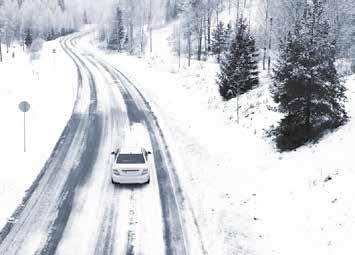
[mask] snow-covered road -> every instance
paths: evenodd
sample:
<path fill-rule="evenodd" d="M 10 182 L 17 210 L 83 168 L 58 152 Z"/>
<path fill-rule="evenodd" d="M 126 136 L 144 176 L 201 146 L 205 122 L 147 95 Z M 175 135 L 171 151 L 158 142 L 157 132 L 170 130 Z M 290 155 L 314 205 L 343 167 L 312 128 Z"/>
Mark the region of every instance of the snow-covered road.
<path fill-rule="evenodd" d="M 0 254 L 156 254 L 204 254 L 203 244 L 198 235 L 198 226 L 190 223 L 198 222 L 185 213 L 184 199 L 172 159 L 162 132 L 148 103 L 135 87 L 120 71 L 80 46 L 80 39 L 89 34 L 85 32 L 66 37 L 62 42 L 62 47 L 76 64 L 78 75 L 78 92 L 72 116 L 46 165 L 30 190 L 24 204 L 19 207 L 13 216 L 15 220 L 7 224 L 0 234 Z M 151 160 L 153 172 L 150 185 L 116 186 L 111 184 L 110 170 L 112 163 L 110 152 L 127 141 L 131 136 L 139 136 L 139 142 L 153 150 Z M 143 126 L 143 132 L 135 133 L 136 126 Z"/>

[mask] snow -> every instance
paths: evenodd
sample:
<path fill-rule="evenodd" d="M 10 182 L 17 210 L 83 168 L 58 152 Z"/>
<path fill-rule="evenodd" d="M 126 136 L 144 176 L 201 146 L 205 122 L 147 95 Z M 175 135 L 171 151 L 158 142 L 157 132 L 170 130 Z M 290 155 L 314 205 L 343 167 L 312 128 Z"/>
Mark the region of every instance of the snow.
<path fill-rule="evenodd" d="M 182 59 L 182 67 L 178 67 L 178 59 L 171 54 L 167 39 L 172 33 L 173 24 L 154 31 L 153 51 L 140 58 L 119 54 L 106 54 L 90 45 L 91 36 L 85 37 L 84 45 L 115 66 L 130 78 L 148 100 L 158 120 L 167 141 L 186 199 L 183 205 L 184 215 L 188 227 L 192 225 L 189 215 L 193 215 L 197 222 L 204 246 L 209 254 L 249 254 L 267 255 L 320 254 L 349 255 L 353 253 L 353 237 L 355 233 L 355 207 L 353 200 L 355 193 L 353 182 L 355 178 L 353 154 L 353 142 L 355 138 L 354 116 L 355 102 L 355 77 L 349 77 L 347 83 L 349 100 L 347 104 L 350 120 L 345 126 L 325 136 L 318 144 L 305 146 L 295 151 L 280 154 L 276 151 L 271 139 L 266 136 L 266 131 L 280 119 L 281 115 L 274 111 L 276 106 L 269 93 L 270 79 L 266 72 L 261 72 L 261 86 L 239 98 L 239 121 L 237 117 L 237 98 L 224 103 L 219 96 L 216 84 L 216 74 L 218 67 L 213 61 L 207 62 L 192 61 L 192 66 L 188 68 L 186 59 Z M 30 62 L 30 56 L 17 46 L 4 56 L 4 62 L 0 64 L 0 114 L 2 118 L 0 137 L 1 168 L 0 173 L 0 204 L 4 205 L 0 211 L 0 225 L 17 220 L 10 217 L 49 156 L 71 114 L 75 95 L 77 80 L 74 63 L 64 54 L 57 41 L 45 43 L 39 59 Z M 94 180 L 101 180 L 101 186 L 89 185 L 90 189 L 81 189 L 73 213 L 74 217 L 63 240 L 70 244 L 58 248 L 64 254 L 75 246 L 78 239 L 92 240 L 89 231 L 80 236 L 80 227 L 92 219 L 91 228 L 101 224 L 94 209 L 101 205 L 89 201 L 84 203 L 86 196 L 97 198 L 106 183 L 104 173 L 96 171 Z M 156 220 L 148 221 L 160 212 L 157 186 L 147 187 L 151 192 L 137 194 L 137 201 L 148 201 L 150 194 L 154 194 L 153 206 L 146 215 L 131 215 L 129 210 L 140 212 L 144 209 L 132 208 L 132 204 L 142 208 L 143 202 L 130 203 L 130 190 L 120 193 L 120 202 L 123 206 L 118 208 L 121 222 L 116 226 L 120 239 L 129 229 L 129 223 L 141 218 L 144 225 L 131 227 L 143 228 L 136 233 L 154 233 L 153 226 L 163 227 Z M 18 103 L 23 100 L 30 101 L 31 109 L 27 116 L 28 132 L 28 151 L 23 153 L 23 115 L 18 108 Z M 147 137 L 146 132 L 141 126 L 133 125 L 128 132 L 126 143 L 142 144 L 143 137 Z M 164 245 L 161 237 L 150 234 L 152 248 L 159 250 Z M 188 231 L 189 238 L 197 238 L 194 227 Z M 116 95 L 118 105 L 124 109 L 121 97 Z M 81 218 L 80 210 L 92 212 Z M 109 153 L 111 148 L 107 145 L 102 153 Z M 103 205 L 113 208 L 111 203 Z M 58 53 L 51 53 L 54 47 Z M 15 58 L 10 57 L 15 51 Z"/>
<path fill-rule="evenodd" d="M 139 123 L 133 123 L 126 131 L 124 140 L 123 145 L 124 148 L 136 148 L 140 150 L 141 148 L 145 148 L 146 150 L 151 151 L 151 145 L 150 143 L 148 130 L 141 124 Z"/>
<path fill-rule="evenodd" d="M 33 55 L 23 51 L 19 45 L 14 45 L 6 54 L 6 49 L 3 45 L 4 62 L 0 63 L 0 113 L 2 120 L 0 131 L 0 150 L 1 158 L 0 181 L 0 227 L 4 225 L 16 208 L 21 202 L 26 192 L 44 165 L 61 134 L 72 112 L 77 82 L 75 67 L 72 62 L 62 50 L 58 40 L 44 44 L 40 53 L 36 55 L 40 58 L 31 60 Z M 27 137 L 27 149 L 25 154 L 23 143 L 23 113 L 19 111 L 18 104 L 24 100 L 28 101 L 32 107 L 26 115 Z M 52 53 L 54 48 L 57 53 Z"/>
<path fill-rule="evenodd" d="M 196 216 L 205 247 L 209 254 L 352 254 L 352 237 L 355 233 L 355 208 L 352 202 L 355 191 L 353 187 L 354 174 L 353 169 L 352 144 L 355 134 L 353 117 L 346 126 L 326 135 L 317 145 L 307 145 L 295 151 L 280 154 L 276 151 L 271 139 L 266 136 L 266 131 L 280 119 L 281 115 L 274 111 L 276 106 L 270 96 L 269 90 L 270 80 L 266 72 L 261 73 L 261 86 L 240 98 L 240 120 L 238 125 L 236 111 L 236 99 L 224 103 L 218 95 L 218 89 L 215 82 L 218 65 L 211 63 L 192 61 L 192 66 L 188 68 L 186 59 L 182 60 L 182 68 L 178 68 L 178 61 L 170 52 L 167 46 L 167 39 L 172 32 L 172 26 L 154 31 L 154 50 L 141 59 L 123 54 L 108 54 L 98 51 L 96 52 L 128 76 L 138 87 L 149 101 L 166 137 L 187 200 L 185 206 L 186 214 L 192 213 Z M 351 76 L 347 82 L 349 100 L 348 109 L 352 118 L 354 106 L 355 79 Z M 86 47 L 93 49 L 87 41 Z"/>

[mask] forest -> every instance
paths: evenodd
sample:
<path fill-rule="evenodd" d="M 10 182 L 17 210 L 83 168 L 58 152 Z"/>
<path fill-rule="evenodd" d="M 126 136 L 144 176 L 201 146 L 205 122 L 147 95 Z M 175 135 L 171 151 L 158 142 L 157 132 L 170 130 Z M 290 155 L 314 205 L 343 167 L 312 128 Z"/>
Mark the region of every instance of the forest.
<path fill-rule="evenodd" d="M 6 45 L 6 49 L 0 48 L 0 62 L 3 50 L 8 51 L 13 43 L 22 44 L 25 51 L 37 39 L 49 41 L 78 30 L 84 25 L 95 24 L 96 36 L 102 47 L 113 52 L 125 52 L 131 55 L 141 56 L 154 49 L 154 30 L 168 24 L 173 24 L 174 29 L 170 37 L 171 52 L 180 59 L 187 59 L 189 67 L 191 61 L 214 61 L 220 64 L 220 72 L 215 76 L 221 97 L 227 101 L 250 91 L 259 85 L 258 71 L 267 71 L 274 81 L 271 89 L 275 102 L 279 103 L 278 111 L 285 115 L 278 125 L 267 133 L 274 139 L 280 151 L 291 150 L 309 142 L 317 141 L 325 131 L 334 129 L 344 124 L 348 119 L 344 105 L 346 98 L 342 80 L 336 69 L 336 63 L 343 60 L 350 62 L 354 71 L 355 47 L 355 2 L 351 0 L 224 0 L 125 0 L 117 1 L 107 0 L 96 3 L 86 1 L 48 0 L 0 0 L 0 42 Z M 235 18 L 225 23 L 222 16 L 227 13 Z"/>

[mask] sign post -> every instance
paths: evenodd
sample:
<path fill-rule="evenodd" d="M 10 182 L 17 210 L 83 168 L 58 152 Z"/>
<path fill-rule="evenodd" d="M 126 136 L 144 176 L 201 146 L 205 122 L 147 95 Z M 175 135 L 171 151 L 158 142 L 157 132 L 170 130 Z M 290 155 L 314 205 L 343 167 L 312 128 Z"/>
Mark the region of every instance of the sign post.
<path fill-rule="evenodd" d="M 30 104 L 26 101 L 22 101 L 19 105 L 19 109 L 24 113 L 24 152 L 26 152 L 26 112 L 28 112 L 30 108 Z"/>

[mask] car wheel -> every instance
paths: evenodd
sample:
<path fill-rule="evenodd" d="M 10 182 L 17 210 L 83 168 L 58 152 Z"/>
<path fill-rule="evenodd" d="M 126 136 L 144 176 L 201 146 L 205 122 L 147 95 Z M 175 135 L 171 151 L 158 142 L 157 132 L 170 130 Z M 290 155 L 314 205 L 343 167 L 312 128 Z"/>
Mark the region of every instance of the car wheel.
<path fill-rule="evenodd" d="M 150 182 L 150 177 L 146 183 L 147 184 L 151 183 Z"/>
<path fill-rule="evenodd" d="M 114 178 L 111 178 L 111 182 L 112 184 L 116 184 L 113 179 Z"/>

